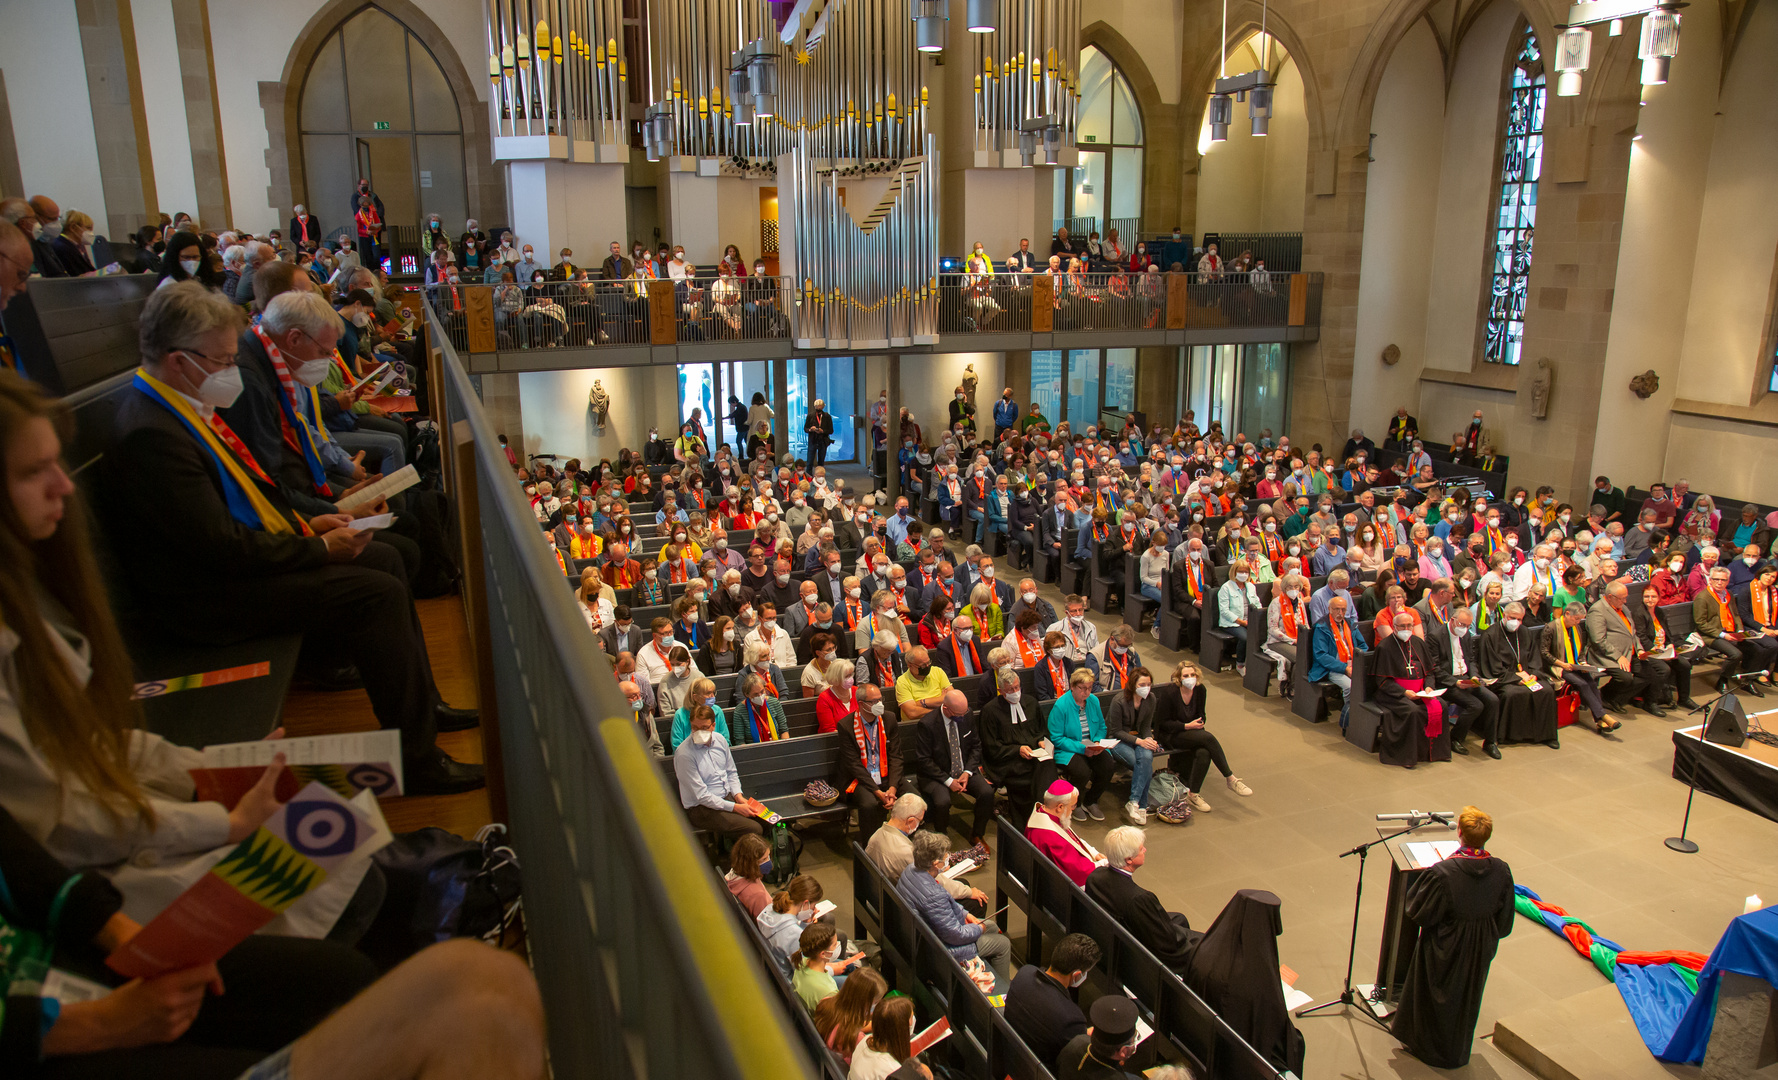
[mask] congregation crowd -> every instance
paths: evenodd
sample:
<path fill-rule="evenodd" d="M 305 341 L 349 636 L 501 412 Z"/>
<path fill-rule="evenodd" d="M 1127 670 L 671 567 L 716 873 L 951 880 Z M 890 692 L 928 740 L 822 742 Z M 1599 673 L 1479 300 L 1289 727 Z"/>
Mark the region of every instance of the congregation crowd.
<path fill-rule="evenodd" d="M 1212 763 L 1238 795 L 1250 795 L 1206 725 L 1204 676 L 1194 662 L 1145 666 L 1131 619 L 1102 635 L 1080 594 L 1045 600 L 1033 569 L 1088 565 L 1128 602 L 1179 618 L 1181 648 L 1194 647 L 1206 622 L 1236 641 L 1237 672 L 1252 633 L 1288 696 L 1298 662 L 1349 723 L 1359 653 L 1372 661 L 1370 698 L 1385 714 L 1379 758 L 1404 767 L 1468 752 L 1472 735 L 1491 758 L 1510 743 L 1558 744 L 1558 705 L 1585 711 L 1605 734 L 1632 703 L 1658 718 L 1668 706 L 1692 708 L 1692 665 L 1717 664 L 1717 687 L 1739 681 L 1758 694 L 1778 657 L 1778 576 L 1771 525 L 1753 504 L 1725 516 L 1684 482 L 1656 484 L 1634 505 L 1604 476 L 1578 510 L 1547 486 L 1486 489 L 1497 463 L 1477 415 L 1446 457 L 1471 471 L 1441 478 L 1405 409 L 1392 421 L 1384 449 L 1356 430 L 1337 453 L 1182 420 L 1153 432 L 1053 423 L 1005 389 L 979 428 L 972 388 L 958 387 L 945 426 L 930 437 L 904 408 L 892 428 L 884 394 L 866 412 L 882 468 L 896 470 L 899 495 L 851 486 L 820 462 L 773 454 L 769 438 L 737 455 L 694 415 L 675 440 L 598 462 L 513 461 L 516 476 L 619 679 L 647 746 L 671 761 L 689 822 L 733 845 L 728 877 L 837 1052 L 851 1060 L 882 993 L 845 942 L 818 919 L 819 884 L 801 875 L 771 902 L 759 882 L 773 832 L 744 788 L 732 747 L 838 732 L 838 771 L 807 793 L 855 811 L 872 860 L 962 962 L 977 958 L 1004 985 L 1009 947 L 985 916 L 986 897 L 945 867 L 992 858 L 988 829 L 1000 791 L 1033 844 L 1083 887 L 1118 882 L 1104 903 L 1156 953 L 1189 970 L 1197 935 L 1132 881 L 1149 812 L 1172 824 L 1210 808 L 1201 790 Z M 1072 824 L 1106 817 L 1100 804 L 1121 769 L 1130 773 L 1124 820 L 1099 853 Z M 1019 973 L 1025 989 L 1067 987 L 1071 964 Z M 1048 1019 L 1028 1034 L 1067 1070 Z M 1661 610 L 1681 605 L 1693 630 L 1675 638 Z M 873 1052 L 853 1076 L 888 1075 Z M 1025 576 L 1002 581 L 996 551 Z"/>

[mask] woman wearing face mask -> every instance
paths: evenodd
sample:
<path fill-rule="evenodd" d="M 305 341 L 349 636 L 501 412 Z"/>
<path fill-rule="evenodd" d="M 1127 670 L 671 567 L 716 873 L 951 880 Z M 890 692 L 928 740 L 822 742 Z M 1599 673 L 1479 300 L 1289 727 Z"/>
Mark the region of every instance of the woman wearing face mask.
<path fill-rule="evenodd" d="M 77 277 L 93 275 L 96 271 L 92 259 L 92 243 L 95 238 L 93 218 L 81 211 L 70 209 L 64 215 L 60 234 L 54 238 L 52 248 L 69 276 Z"/>
<path fill-rule="evenodd" d="M 162 259 L 162 267 L 157 288 L 194 278 L 207 287 L 213 289 L 221 289 L 223 282 L 222 275 L 216 272 L 204 256 L 202 242 L 198 236 L 188 231 L 172 234 L 168 242 L 168 249 Z"/>
<path fill-rule="evenodd" d="M 1179 776 L 1189 793 L 1185 799 L 1193 811 L 1209 812 L 1212 808 L 1201 795 L 1201 787 L 1206 782 L 1210 766 L 1214 764 L 1225 779 L 1225 785 L 1238 796 L 1252 796 L 1253 790 L 1233 773 L 1220 741 L 1207 730 L 1206 693 L 1199 669 L 1189 661 L 1176 666 L 1169 683 L 1154 692 L 1157 699 L 1156 727 L 1161 742 L 1170 755 L 1165 768 Z"/>
<path fill-rule="evenodd" d="M 815 919 L 815 909 L 824 897 L 823 887 L 815 878 L 807 875 L 796 875 L 772 899 L 771 904 L 756 917 L 756 921 L 771 953 L 787 974 L 791 971 L 792 957 L 800 951 L 800 940 L 803 929 Z"/>
<path fill-rule="evenodd" d="M 1252 580 L 1251 567 L 1247 559 L 1241 558 L 1233 563 L 1229 579 L 1217 591 L 1218 627 L 1234 639 L 1233 654 L 1236 659 L 1235 666 L 1238 674 L 1244 675 L 1249 610 L 1260 606 L 1257 589 Z"/>
<path fill-rule="evenodd" d="M 771 896 L 763 882 L 763 877 L 772 871 L 770 849 L 765 841 L 756 835 L 748 834 L 737 840 L 731 853 L 729 870 L 724 876 L 725 886 L 752 918 L 756 919 L 771 903 Z"/>
<path fill-rule="evenodd" d="M 1299 574 L 1290 574 L 1274 585 L 1271 601 L 1267 609 L 1267 637 L 1262 651 L 1277 664 L 1276 674 L 1281 696 L 1288 701 L 1293 695 L 1289 658 L 1296 654 L 1300 632 L 1309 628 L 1311 624 L 1307 608 L 1307 599 L 1310 591 L 1308 580 Z"/>
<path fill-rule="evenodd" d="M 711 640 L 709 651 L 712 672 L 719 675 L 735 673 L 741 665 L 740 652 L 742 637 L 732 617 L 724 615 L 715 619 L 711 629 Z"/>
<path fill-rule="evenodd" d="M 658 714 L 672 716 L 667 752 L 670 756 L 680 743 L 691 735 L 693 714 L 701 707 L 707 707 L 712 714 L 713 728 L 728 744 L 736 744 L 722 707 L 717 704 L 714 680 L 696 675 L 690 664 L 689 654 L 682 660 L 675 655 L 686 651 L 682 647 L 669 651 L 669 674 L 656 689 Z"/>

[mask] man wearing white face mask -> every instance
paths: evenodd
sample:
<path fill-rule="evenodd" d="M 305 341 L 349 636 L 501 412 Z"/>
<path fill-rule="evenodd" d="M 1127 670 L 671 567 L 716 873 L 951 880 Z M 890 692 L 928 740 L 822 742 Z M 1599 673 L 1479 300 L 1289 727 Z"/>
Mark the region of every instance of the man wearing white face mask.
<path fill-rule="evenodd" d="M 1073 1039 L 1089 1030 L 1088 1021 L 1070 991 L 1084 983 L 1086 977 L 1099 963 L 1102 951 L 1092 937 L 1079 933 L 1071 933 L 1063 937 L 1052 950 L 1047 970 L 1028 963 L 1016 973 L 1006 995 L 1004 1015 L 1008 1023 L 1045 1066 L 1053 1070 L 1063 1048 Z"/>
<path fill-rule="evenodd" d="M 690 723 L 691 737 L 680 743 L 674 752 L 674 768 L 681 800 L 689 822 L 696 828 L 736 837 L 748 833 L 765 837 L 768 827 L 758 818 L 750 814 L 727 740 L 715 731 L 714 713 L 707 705 L 692 707 Z"/>
<path fill-rule="evenodd" d="M 1501 619 L 1483 631 L 1478 644 L 1478 669 L 1482 678 L 1495 680 L 1490 686 L 1500 697 L 1501 707 L 1495 741 L 1507 743 L 1538 742 L 1559 749 L 1555 679 L 1545 670 L 1536 635 L 1524 624 L 1525 608 L 1515 601 L 1504 606 Z"/>
<path fill-rule="evenodd" d="M 342 321 L 322 297 L 305 289 L 294 289 L 272 296 L 259 323 L 240 336 L 239 359 L 244 388 L 240 400 L 223 411 L 223 415 L 272 478 L 288 490 L 330 501 L 371 474 L 331 436 L 321 421 L 323 405 L 315 388 L 328 374 L 341 333 Z"/>
<path fill-rule="evenodd" d="M 216 646 L 281 632 L 322 635 L 353 657 L 380 724 L 401 730 L 408 791 L 440 794 L 482 786 L 481 767 L 458 764 L 436 748 L 437 730 L 473 727 L 476 714 L 444 706 L 435 688 L 400 555 L 390 545 L 372 542 L 373 533 L 348 528 L 351 518 L 318 498 L 297 507 L 217 409 L 240 400 L 243 375 L 236 364 L 241 318 L 237 308 L 196 282 L 183 282 L 154 292 L 142 311 L 139 336 L 144 368 L 116 416 L 116 452 L 105 456 L 100 504 L 132 538 L 119 554 L 121 570 L 137 583 L 145 613 L 163 633 Z"/>

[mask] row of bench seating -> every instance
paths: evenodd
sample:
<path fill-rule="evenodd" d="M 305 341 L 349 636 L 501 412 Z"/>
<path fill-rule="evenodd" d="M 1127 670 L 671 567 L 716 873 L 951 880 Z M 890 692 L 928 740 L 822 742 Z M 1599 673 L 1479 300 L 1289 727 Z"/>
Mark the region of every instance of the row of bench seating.
<path fill-rule="evenodd" d="M 1165 966 L 1123 926 L 1034 846 L 1019 828 L 998 816 L 995 873 L 995 907 L 1017 906 L 1026 916 L 1025 961 L 1038 963 L 1046 935 L 1057 940 L 1070 933 L 1086 933 L 1101 949 L 1101 959 L 1093 975 L 1108 993 L 1128 992 L 1143 1019 L 1181 1056 L 1190 1060 L 1199 1076 L 1251 1080 L 1284 1075 L 1267 1064 L 1178 974 Z"/>
<path fill-rule="evenodd" d="M 1008 1024 L 1000 1009 L 991 1004 L 923 918 L 911 910 L 859 843 L 851 843 L 855 933 L 880 945 L 880 968 L 891 986 L 909 993 L 916 1005 L 917 1027 L 922 1029 L 943 1016 L 949 1019 L 952 1035 L 937 1045 L 971 1080 L 1052 1080 L 1052 1073 Z M 1011 829 L 1001 820 L 1002 836 Z"/>
<path fill-rule="evenodd" d="M 762 743 L 747 743 L 730 748 L 743 790 L 789 822 L 828 816 L 840 818 L 849 830 L 850 805 L 843 800 L 827 807 L 814 807 L 803 800 L 804 789 L 814 780 L 836 781 L 845 755 L 852 750 L 840 732 L 815 733 L 812 709 L 807 716 L 792 722 L 791 737 Z M 969 696 L 974 710 L 993 695 L 985 675 L 957 681 L 954 685 Z M 1027 701 L 1033 702 L 1032 716 L 1041 724 L 1046 719 L 1049 703 L 1035 701 L 1034 669 L 1021 669 L 1021 682 Z M 916 722 L 900 721 L 899 730 L 905 771 L 911 773 Z M 670 756 L 661 760 L 662 772 L 677 797 L 677 781 Z M 1115 691 L 1096 693 L 1103 711 L 1108 711 Z M 806 699 L 810 707 L 816 699 Z M 719 687 L 718 700 L 723 700 Z"/>

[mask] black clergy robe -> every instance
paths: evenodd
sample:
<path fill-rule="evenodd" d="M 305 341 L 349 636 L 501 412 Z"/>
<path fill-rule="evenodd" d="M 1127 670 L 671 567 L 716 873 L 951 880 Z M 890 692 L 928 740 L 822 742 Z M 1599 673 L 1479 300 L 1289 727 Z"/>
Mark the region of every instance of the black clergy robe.
<path fill-rule="evenodd" d="M 1440 716 L 1436 725 L 1431 722 L 1429 700 L 1410 696 L 1404 686 L 1419 683 L 1423 689 L 1437 689 L 1435 662 L 1425 639 L 1412 635 L 1405 644 L 1391 634 L 1372 651 L 1372 663 L 1377 675 L 1377 702 L 1383 713 L 1379 739 L 1379 760 L 1386 764 L 1412 768 L 1417 761 L 1447 761 L 1451 758 L 1448 711 L 1438 702 Z M 1428 730 L 1436 726 L 1436 732 L 1429 735 Z"/>
<path fill-rule="evenodd" d="M 1101 866 L 1090 873 L 1083 887 L 1087 894 L 1133 934 L 1137 940 L 1172 970 L 1183 973 L 1188 967 L 1192 953 L 1202 935 L 1191 930 L 1189 922 L 1183 914 L 1166 911 L 1156 895 L 1134 882 L 1131 873 L 1109 866 Z"/>
<path fill-rule="evenodd" d="M 1514 917 L 1513 880 L 1509 867 L 1500 859 L 1451 857 L 1426 870 L 1409 887 L 1405 915 L 1419 930 L 1400 1006 L 1392 1021 L 1392 1032 L 1416 1058 L 1437 1068 L 1459 1068 L 1469 1061 L 1486 978 L 1500 938 L 1511 932 Z"/>
<path fill-rule="evenodd" d="M 1505 743 L 1552 742 L 1557 740 L 1556 680 L 1541 668 L 1541 657 L 1537 634 L 1544 632 L 1523 626 L 1516 632 L 1508 630 L 1504 620 L 1490 626 L 1480 637 L 1478 666 L 1482 677 L 1499 680 L 1490 687 L 1500 696 L 1501 704 L 1497 741 Z M 1524 686 L 1519 674 L 1521 670 L 1534 676 L 1540 684 L 1540 690 L 1532 691 Z"/>

